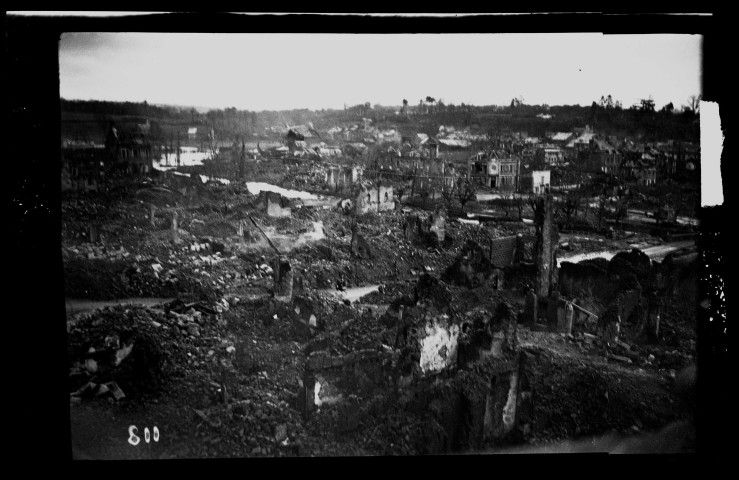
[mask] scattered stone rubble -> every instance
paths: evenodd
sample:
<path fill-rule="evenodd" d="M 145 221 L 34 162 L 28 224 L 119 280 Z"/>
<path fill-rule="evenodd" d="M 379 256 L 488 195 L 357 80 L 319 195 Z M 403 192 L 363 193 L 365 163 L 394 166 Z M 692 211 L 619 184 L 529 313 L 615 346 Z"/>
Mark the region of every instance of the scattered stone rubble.
<path fill-rule="evenodd" d="M 412 453 L 456 452 L 559 434 L 543 419 L 559 414 L 551 402 L 557 385 L 540 372 L 545 367 L 557 372 L 558 351 L 573 363 L 592 357 L 625 368 L 673 372 L 690 362 L 694 346 L 666 346 L 679 327 L 674 312 L 661 300 L 680 283 L 685 266 L 652 263 L 637 251 L 616 255 L 610 263 L 562 264 L 557 276 L 553 253 L 557 235 L 544 215 L 533 252 L 516 232 L 451 223 L 444 207 L 422 214 L 389 209 L 393 192 L 382 187 L 357 198 L 348 209 L 299 208 L 277 194 L 243 195 L 234 190 L 231 205 L 206 199 L 168 212 L 135 205 L 120 209 L 139 230 L 121 230 L 121 246 L 111 250 L 101 242 L 66 245 L 65 273 L 76 293 L 85 290 L 74 285 L 75 273 L 93 265 L 121 262 L 127 285 L 135 284 L 143 296 L 162 292 L 161 285 L 169 285 L 178 300 L 153 307 L 116 306 L 76 316 L 68 322 L 72 403 L 102 400 L 121 404 L 159 398 L 188 398 L 184 423 L 195 423 L 201 436 L 218 434 L 223 450 L 237 456 L 329 454 L 333 452 Z M 358 303 L 334 293 L 373 285 Z M 91 273 L 89 278 L 100 281 L 104 274 Z M 336 433 L 339 446 L 326 439 Z M 106 226 L 112 231 L 125 223 Z"/>

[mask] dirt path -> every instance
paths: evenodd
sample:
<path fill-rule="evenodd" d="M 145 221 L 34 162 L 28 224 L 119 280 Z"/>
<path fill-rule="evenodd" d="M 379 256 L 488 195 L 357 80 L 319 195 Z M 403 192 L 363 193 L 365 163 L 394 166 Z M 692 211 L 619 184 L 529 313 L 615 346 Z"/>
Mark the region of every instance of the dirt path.
<path fill-rule="evenodd" d="M 66 299 L 65 303 L 67 315 L 72 315 L 83 312 L 91 311 L 103 308 L 107 306 L 126 305 L 141 305 L 149 307 L 173 301 L 175 298 L 159 298 L 143 297 L 141 298 L 131 298 L 108 301 L 83 300 L 75 299 Z"/>

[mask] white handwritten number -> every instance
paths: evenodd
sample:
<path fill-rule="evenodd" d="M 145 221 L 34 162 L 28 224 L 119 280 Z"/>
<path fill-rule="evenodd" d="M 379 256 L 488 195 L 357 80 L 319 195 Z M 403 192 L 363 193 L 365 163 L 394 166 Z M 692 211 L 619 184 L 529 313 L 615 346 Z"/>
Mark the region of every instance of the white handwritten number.
<path fill-rule="evenodd" d="M 154 426 L 152 431 L 150 432 L 149 428 L 145 426 L 144 433 L 144 438 L 146 443 L 150 443 L 152 436 L 155 443 L 159 441 L 160 433 L 158 427 Z M 131 424 L 128 429 L 129 436 L 128 441 L 131 445 L 135 446 L 139 444 L 141 439 L 136 435 L 137 427 Z"/>
<path fill-rule="evenodd" d="M 134 433 L 137 431 L 137 427 L 133 425 L 131 425 L 128 430 L 129 436 L 128 441 L 131 445 L 135 446 L 139 444 L 140 442 L 140 438 Z"/>

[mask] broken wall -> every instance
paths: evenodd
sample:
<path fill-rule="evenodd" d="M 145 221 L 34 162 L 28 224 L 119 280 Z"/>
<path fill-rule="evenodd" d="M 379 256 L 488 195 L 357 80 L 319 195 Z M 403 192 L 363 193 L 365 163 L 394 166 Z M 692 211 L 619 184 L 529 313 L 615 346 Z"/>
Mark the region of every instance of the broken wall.
<path fill-rule="evenodd" d="M 460 329 L 458 325 L 450 323 L 448 315 L 442 315 L 437 317 L 427 319 L 426 323 L 419 332 L 420 336 L 418 340 L 420 343 L 420 368 L 423 373 L 437 372 L 452 366 L 455 366 L 457 361 L 457 346 Z"/>
<path fill-rule="evenodd" d="M 361 396 L 370 395 L 379 388 L 388 387 L 388 379 L 392 377 L 391 372 L 395 364 L 395 358 L 393 353 L 374 350 L 360 350 L 341 357 L 330 356 L 326 351 L 319 351 L 309 354 L 301 381 L 302 385 L 298 397 L 298 407 L 306 419 L 318 408 L 340 404 L 355 395 Z"/>
<path fill-rule="evenodd" d="M 271 217 L 290 217 L 291 213 L 290 200 L 275 192 L 264 191 L 260 193 L 260 200 L 266 207 L 267 215 Z"/>
<path fill-rule="evenodd" d="M 486 284 L 493 274 L 494 267 L 488 259 L 488 254 L 476 243 L 469 240 L 453 263 L 443 272 L 441 279 L 448 283 L 467 286 L 471 288 Z"/>
<path fill-rule="evenodd" d="M 279 301 L 286 302 L 292 301 L 294 272 L 289 261 L 286 257 L 277 257 L 274 262 L 273 272 L 274 288 L 274 298 Z"/>
<path fill-rule="evenodd" d="M 392 186 L 377 186 L 379 187 L 365 188 L 361 189 L 356 198 L 355 203 L 356 212 L 359 214 L 364 214 L 371 211 L 376 212 L 395 210 L 395 201 L 394 190 Z"/>
<path fill-rule="evenodd" d="M 422 385 L 413 392 L 419 400 L 416 406 L 429 412 L 424 433 L 426 453 L 433 454 L 467 451 L 481 448 L 485 444 L 501 441 L 516 430 L 528 430 L 531 419 L 531 392 L 520 355 L 504 359 L 488 359 L 473 370 L 459 372 L 455 377 L 428 385 Z"/>
<path fill-rule="evenodd" d="M 361 166 L 333 165 L 327 165 L 324 174 L 324 182 L 328 189 L 332 191 L 337 192 L 349 190 L 355 185 L 361 181 L 363 174 L 363 169 Z"/>
<path fill-rule="evenodd" d="M 438 242 L 443 242 L 446 237 L 446 228 L 447 214 L 446 210 L 443 206 L 439 206 L 429 217 L 429 232 L 435 237 Z"/>
<path fill-rule="evenodd" d="M 508 267 L 513 265 L 519 261 L 523 255 L 524 245 L 524 240 L 522 235 L 514 235 L 490 240 L 489 251 L 489 259 L 491 263 L 497 267 Z"/>

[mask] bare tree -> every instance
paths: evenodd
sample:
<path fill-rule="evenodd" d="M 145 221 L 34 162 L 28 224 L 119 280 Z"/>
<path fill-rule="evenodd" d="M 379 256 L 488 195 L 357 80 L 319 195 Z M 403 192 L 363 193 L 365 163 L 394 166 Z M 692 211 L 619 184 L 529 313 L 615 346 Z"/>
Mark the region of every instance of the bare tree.
<path fill-rule="evenodd" d="M 207 139 L 208 143 L 207 146 L 207 150 L 212 161 L 212 163 L 215 167 L 214 175 L 219 176 L 223 176 L 222 165 L 222 160 L 219 154 L 219 145 L 213 127 L 208 134 Z"/>
<path fill-rule="evenodd" d="M 518 219 L 519 221 L 523 221 L 523 209 L 525 205 L 524 198 L 520 195 L 518 196 L 514 196 L 513 198 L 513 202 L 517 208 L 518 214 Z"/>
<path fill-rule="evenodd" d="M 506 219 L 509 219 L 509 216 L 510 210 L 513 205 L 513 197 L 512 193 L 505 193 L 504 195 L 503 193 L 500 203 L 504 210 Z"/>
<path fill-rule="evenodd" d="M 404 195 L 406 191 L 406 185 L 404 184 L 400 184 L 399 186 L 395 188 L 395 193 L 399 202 L 401 202 Z"/>
<path fill-rule="evenodd" d="M 569 191 L 565 196 L 560 208 L 563 213 L 564 213 L 567 227 L 571 229 L 571 224 L 573 216 L 576 216 L 578 210 L 580 206 L 581 198 L 579 194 L 575 192 Z"/>
<path fill-rule="evenodd" d="M 461 206 L 463 212 L 465 204 L 474 198 L 476 198 L 476 185 L 467 178 L 459 177 L 457 181 L 457 193 Z"/>
<path fill-rule="evenodd" d="M 641 99 L 640 102 L 641 108 L 640 106 L 641 111 L 650 112 L 654 112 L 655 108 L 655 103 L 651 96 L 647 99 Z"/>
<path fill-rule="evenodd" d="M 626 219 L 628 212 L 628 204 L 626 199 L 622 198 L 617 201 L 615 207 L 615 215 L 616 225 L 620 225 L 621 220 Z"/>
<path fill-rule="evenodd" d="M 543 218 L 544 212 L 544 203 L 541 196 L 537 195 L 528 199 L 529 206 L 531 207 L 534 214 L 534 222 L 538 225 Z"/>
<path fill-rule="evenodd" d="M 433 107 L 433 105 L 436 101 L 433 97 L 429 96 L 426 97 L 426 102 L 430 105 L 429 112 L 431 112 Z"/>
<path fill-rule="evenodd" d="M 688 106 L 690 109 L 694 114 L 698 114 L 699 112 L 701 97 L 701 95 L 693 95 L 688 98 Z"/>
<path fill-rule="evenodd" d="M 598 200 L 598 208 L 597 212 L 598 224 L 598 230 L 602 229 L 602 221 L 604 216 L 607 209 L 607 201 L 605 195 L 601 195 Z"/>
<path fill-rule="evenodd" d="M 448 209 L 451 208 L 451 203 L 454 198 L 456 191 L 455 187 L 457 186 L 453 183 L 451 187 L 452 188 L 442 188 L 441 193 L 446 205 Z M 445 177 L 444 180 L 446 180 Z"/>

